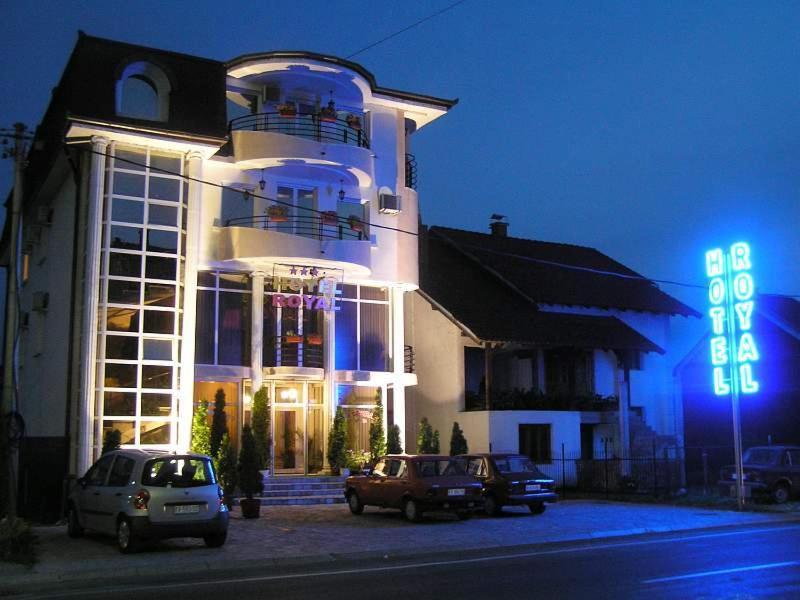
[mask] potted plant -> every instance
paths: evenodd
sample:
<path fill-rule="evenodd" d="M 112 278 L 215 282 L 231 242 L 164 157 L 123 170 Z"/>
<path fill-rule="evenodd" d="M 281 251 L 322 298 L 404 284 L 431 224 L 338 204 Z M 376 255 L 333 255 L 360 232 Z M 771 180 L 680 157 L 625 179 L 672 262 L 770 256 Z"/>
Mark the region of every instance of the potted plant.
<path fill-rule="evenodd" d="M 296 116 L 296 106 L 292 103 L 282 103 L 277 105 L 277 108 L 279 116 L 289 118 Z"/>
<path fill-rule="evenodd" d="M 307 334 L 307 340 L 308 344 L 313 345 L 322 345 L 322 335 L 317 333 Z"/>
<path fill-rule="evenodd" d="M 234 501 L 234 494 L 238 479 L 237 472 L 237 455 L 235 447 L 231 443 L 229 437 L 226 432 L 223 436 L 218 455 L 216 458 L 217 479 L 223 491 L 223 501 L 230 511 Z"/>
<path fill-rule="evenodd" d="M 321 121 L 326 122 L 335 122 L 337 119 L 337 115 L 335 107 L 333 100 L 330 100 L 326 107 L 321 108 L 319 112 L 319 117 Z"/>
<path fill-rule="evenodd" d="M 288 209 L 286 206 L 278 205 L 270 205 L 267 210 L 267 215 L 269 220 L 275 222 L 284 222 L 288 221 Z"/>
<path fill-rule="evenodd" d="M 338 225 L 339 219 L 336 211 L 324 211 L 321 215 L 321 220 L 323 225 L 330 225 L 334 226 Z"/>
<path fill-rule="evenodd" d="M 303 342 L 303 336 L 295 333 L 295 332 L 291 330 L 286 332 L 284 339 L 286 343 L 295 344 Z"/>
<path fill-rule="evenodd" d="M 370 453 L 366 451 L 348 449 L 345 454 L 345 466 L 343 475 L 357 474 L 361 473 L 370 462 Z"/>
<path fill-rule="evenodd" d="M 261 499 L 253 497 L 263 491 L 263 480 L 259 468 L 254 436 L 249 425 L 245 425 L 242 430 L 242 449 L 239 457 L 238 468 L 239 485 L 241 492 L 246 496 L 239 501 L 243 518 L 259 518 Z"/>
<path fill-rule="evenodd" d="M 358 216 L 354 215 L 350 215 L 348 219 L 349 226 L 353 231 L 361 233 L 364 231 L 364 223 Z"/>
<path fill-rule="evenodd" d="M 346 118 L 346 122 L 349 127 L 355 130 L 361 130 L 361 125 L 360 116 L 353 114 L 348 114 Z"/>
<path fill-rule="evenodd" d="M 270 407 L 267 387 L 263 387 L 255 393 L 253 398 L 252 411 L 252 427 L 259 467 L 263 476 L 269 477 L 270 473 L 271 446 L 270 433 Z"/>
<path fill-rule="evenodd" d="M 345 418 L 343 410 L 341 406 L 337 407 L 333 423 L 329 433 L 327 456 L 328 462 L 331 469 L 334 474 L 340 474 L 345 467 L 346 456 L 345 451 L 347 440 L 347 435 Z"/>

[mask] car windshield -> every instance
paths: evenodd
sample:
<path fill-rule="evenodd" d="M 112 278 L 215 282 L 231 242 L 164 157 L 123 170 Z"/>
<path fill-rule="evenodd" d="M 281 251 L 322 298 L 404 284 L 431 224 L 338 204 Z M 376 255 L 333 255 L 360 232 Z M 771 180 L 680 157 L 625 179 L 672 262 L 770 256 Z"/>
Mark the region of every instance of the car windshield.
<path fill-rule="evenodd" d="M 746 451 L 743 457 L 743 463 L 748 464 L 758 464 L 769 465 L 778 463 L 779 452 L 777 449 L 759 448 L 751 448 Z"/>
<path fill-rule="evenodd" d="M 497 457 L 493 459 L 497 470 L 503 473 L 538 472 L 535 466 L 527 457 L 521 456 L 508 456 L 504 457 Z"/>
<path fill-rule="evenodd" d="M 417 462 L 417 469 L 420 477 L 455 476 L 456 475 L 466 475 L 465 466 L 464 462 L 459 460 L 443 459 L 438 460 L 424 460 Z"/>
<path fill-rule="evenodd" d="M 213 469 L 209 460 L 205 458 L 182 456 L 167 456 L 151 460 L 145 464 L 142 480 L 142 485 L 157 487 L 196 487 L 214 484 L 215 480 Z"/>

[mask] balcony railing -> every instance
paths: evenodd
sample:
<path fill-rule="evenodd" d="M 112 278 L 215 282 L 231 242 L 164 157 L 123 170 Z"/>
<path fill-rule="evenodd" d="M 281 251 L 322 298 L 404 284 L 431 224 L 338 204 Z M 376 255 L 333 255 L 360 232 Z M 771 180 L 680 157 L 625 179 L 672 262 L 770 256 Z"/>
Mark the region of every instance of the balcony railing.
<path fill-rule="evenodd" d="M 301 367 L 323 368 L 323 347 L 320 337 L 310 335 L 300 336 L 278 336 L 271 340 L 271 344 L 265 346 L 264 350 L 265 358 L 265 366 L 278 366 Z"/>
<path fill-rule="evenodd" d="M 269 214 L 228 219 L 222 225 L 227 226 L 248 227 L 297 235 L 322 240 L 364 240 L 369 239 L 367 225 L 364 221 L 346 219 L 333 214 L 327 215 L 298 215 L 276 216 Z"/>
<path fill-rule="evenodd" d="M 484 393 L 479 394 L 466 390 L 465 399 L 465 410 L 470 411 L 497 410 L 536 410 L 559 411 L 609 411 L 618 410 L 618 399 L 614 396 L 603 396 L 595 394 L 575 395 L 548 394 L 530 390 L 500 390 L 492 392 L 489 406 Z"/>
<path fill-rule="evenodd" d="M 320 142 L 329 142 L 355 146 L 369 149 L 370 145 L 365 132 L 359 127 L 353 127 L 346 119 L 326 119 L 315 113 L 298 113 L 290 115 L 275 112 L 249 115 L 233 119 L 228 126 L 231 131 L 260 131 L 278 133 L 295 136 Z"/>
<path fill-rule="evenodd" d="M 415 355 L 413 346 L 405 345 L 404 348 L 404 373 L 415 373 Z"/>
<path fill-rule="evenodd" d="M 405 153 L 405 175 L 406 187 L 416 190 L 417 188 L 417 163 L 414 154 Z"/>

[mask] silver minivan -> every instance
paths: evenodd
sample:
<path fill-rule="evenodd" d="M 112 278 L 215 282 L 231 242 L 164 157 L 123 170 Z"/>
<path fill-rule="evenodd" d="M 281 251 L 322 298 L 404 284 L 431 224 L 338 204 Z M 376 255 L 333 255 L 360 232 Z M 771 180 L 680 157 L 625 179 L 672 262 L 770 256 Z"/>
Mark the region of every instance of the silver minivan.
<path fill-rule="evenodd" d="M 216 479 L 211 459 L 207 456 L 196 454 L 182 454 L 136 449 L 123 449 L 105 453 L 77 482 L 68 499 L 68 534 L 72 537 L 80 537 L 85 529 L 115 535 L 120 550 L 124 553 L 135 552 L 144 540 L 174 537 L 202 537 L 208 547 L 221 547 L 226 541 L 229 513 L 222 499 L 223 493 Z"/>

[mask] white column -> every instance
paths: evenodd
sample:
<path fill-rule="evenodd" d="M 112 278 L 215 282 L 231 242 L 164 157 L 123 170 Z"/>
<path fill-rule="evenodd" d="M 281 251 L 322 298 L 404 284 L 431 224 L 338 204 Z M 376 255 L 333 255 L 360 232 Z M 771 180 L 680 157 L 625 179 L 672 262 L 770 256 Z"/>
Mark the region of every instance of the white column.
<path fill-rule="evenodd" d="M 336 408 L 335 350 L 335 311 L 324 311 L 323 334 L 324 351 L 323 356 L 324 380 L 323 403 L 323 422 L 325 426 L 323 441 L 323 454 L 325 467 L 328 468 L 327 453 L 328 433 L 331 428 Z"/>
<path fill-rule="evenodd" d="M 631 472 L 629 459 L 630 457 L 630 440 L 629 413 L 629 383 L 625 376 L 630 377 L 630 371 L 626 368 L 617 368 L 617 386 L 619 391 L 618 396 L 618 413 L 619 419 L 618 423 L 619 435 L 619 454 L 622 466 L 621 470 L 624 475 L 630 475 Z"/>
<path fill-rule="evenodd" d="M 400 439 L 403 443 L 403 449 L 406 450 L 405 443 L 406 422 L 405 399 L 405 385 L 402 383 L 405 371 L 404 348 L 404 289 L 397 287 L 392 287 L 391 294 L 392 358 L 392 370 L 394 375 L 393 412 L 394 422 L 400 429 Z"/>
<path fill-rule="evenodd" d="M 263 381 L 263 321 L 265 277 L 264 272 L 256 271 L 251 273 L 252 296 L 251 319 L 251 364 L 252 392 L 254 394 L 261 389 Z"/>
<path fill-rule="evenodd" d="M 200 153 L 192 152 L 187 155 L 186 171 L 189 178 L 187 196 L 187 230 L 185 254 L 185 270 L 183 308 L 183 318 L 181 336 L 181 370 L 178 413 L 178 449 L 182 452 L 189 450 L 191 442 L 191 430 L 193 411 L 193 395 L 196 325 L 197 272 L 199 258 L 200 234 L 200 209 L 202 198 L 202 185 L 200 181 L 203 175 L 203 159 Z"/>
<path fill-rule="evenodd" d="M 98 318 L 98 300 L 100 285 L 100 269 L 102 234 L 102 220 L 106 159 L 109 140 L 104 137 L 93 137 L 91 141 L 93 150 L 88 193 L 88 210 L 86 226 L 86 239 L 84 273 L 84 315 L 81 334 L 81 353 L 82 357 L 78 436 L 78 475 L 83 475 L 91 464 L 94 457 L 94 424 L 96 401 L 95 397 Z"/>

